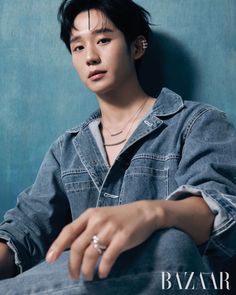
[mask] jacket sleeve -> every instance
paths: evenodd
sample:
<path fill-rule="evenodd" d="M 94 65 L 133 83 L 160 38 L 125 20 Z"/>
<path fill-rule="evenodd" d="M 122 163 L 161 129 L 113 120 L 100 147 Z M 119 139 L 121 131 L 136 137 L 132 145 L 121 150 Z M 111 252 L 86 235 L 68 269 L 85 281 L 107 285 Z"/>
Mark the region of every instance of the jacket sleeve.
<path fill-rule="evenodd" d="M 229 121 L 224 113 L 216 109 L 205 108 L 198 112 L 188 124 L 183 137 L 183 147 L 181 160 L 176 175 L 176 180 L 179 186 L 177 190 L 170 195 L 168 199 L 179 199 L 194 195 L 202 196 L 214 214 L 215 218 L 210 240 L 207 247 L 208 253 L 223 257 L 230 257 L 236 255 L 236 131 L 233 125 Z"/>
<path fill-rule="evenodd" d="M 71 216 L 69 204 L 61 181 L 60 164 L 60 140 L 57 140 L 50 148 L 44 158 L 35 181 L 33 185 L 22 192 L 18 197 L 16 207 L 10 210 L 5 214 L 4 219 L 0 226 L 0 238 L 6 241 L 9 246 L 15 253 L 15 261 L 21 272 L 33 266 L 43 259 L 50 245 L 64 226 L 71 221 Z"/>

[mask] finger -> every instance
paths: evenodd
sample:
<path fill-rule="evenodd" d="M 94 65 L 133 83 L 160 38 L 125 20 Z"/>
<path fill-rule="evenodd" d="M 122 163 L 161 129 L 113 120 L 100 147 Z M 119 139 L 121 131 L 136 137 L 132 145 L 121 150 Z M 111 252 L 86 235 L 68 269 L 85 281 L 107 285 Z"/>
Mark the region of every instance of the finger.
<path fill-rule="evenodd" d="M 93 279 L 95 268 L 98 260 L 100 256 L 100 253 L 95 249 L 93 244 L 90 244 L 88 248 L 86 250 L 83 258 L 82 267 L 82 272 L 85 279 L 85 280 L 90 281 Z"/>
<path fill-rule="evenodd" d="M 92 239 L 94 235 L 94 229 L 90 228 L 85 231 L 81 236 L 77 238 L 75 242 L 72 244 L 70 257 L 69 262 L 69 269 L 70 275 L 72 279 L 78 279 L 80 275 L 81 263 L 82 265 L 82 270 L 85 280 L 92 280 L 94 272 L 95 267 L 98 259 L 100 255 L 99 250 L 95 248 L 93 242 L 92 244 Z M 107 245 L 109 242 L 111 234 L 111 229 L 110 231 L 109 227 L 102 231 L 99 235 L 99 245 Z"/>
<path fill-rule="evenodd" d="M 86 227 L 87 223 L 87 219 L 85 215 L 81 215 L 81 217 L 80 217 L 71 223 L 65 226 L 62 230 L 59 235 L 56 239 L 52 244 L 49 249 L 46 256 L 46 261 L 50 263 L 56 261 L 64 250 L 70 247 L 73 242 L 77 237 L 79 235 L 83 232 Z"/>
<path fill-rule="evenodd" d="M 99 239 L 97 244 L 93 242 L 89 244 L 91 245 L 86 249 L 86 251 L 83 257 L 82 266 L 82 271 L 84 276 L 86 280 L 92 280 L 94 275 L 95 269 L 99 258 L 109 246 L 110 242 L 115 235 L 116 229 L 112 224 L 107 224 L 107 225 L 103 227 L 103 228 L 96 237 Z"/>
<path fill-rule="evenodd" d="M 86 230 L 75 240 L 71 246 L 71 248 L 68 266 L 71 279 L 78 279 L 80 275 L 80 271 L 83 258 L 86 248 L 90 245 L 91 241 L 91 238 L 93 234 L 91 231 L 87 230 Z"/>
<path fill-rule="evenodd" d="M 114 237 L 111 241 L 109 246 L 105 251 L 103 254 L 99 267 L 99 277 L 102 278 L 106 278 L 108 275 L 111 269 L 118 257 L 122 252 L 126 250 L 125 244 L 126 246 L 126 240 L 119 234 L 118 234 L 114 236 Z"/>

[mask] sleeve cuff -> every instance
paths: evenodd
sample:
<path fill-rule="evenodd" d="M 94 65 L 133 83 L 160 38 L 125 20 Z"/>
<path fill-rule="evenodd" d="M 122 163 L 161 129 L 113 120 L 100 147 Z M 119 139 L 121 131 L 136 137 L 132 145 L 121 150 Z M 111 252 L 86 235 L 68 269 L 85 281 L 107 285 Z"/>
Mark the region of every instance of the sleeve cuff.
<path fill-rule="evenodd" d="M 215 218 L 212 232 L 212 236 L 218 235 L 217 236 L 229 228 L 235 221 L 233 217 L 224 209 L 218 201 L 218 199 L 223 198 L 223 194 L 219 193 L 221 192 L 211 191 L 205 190 L 200 188 L 189 185 L 182 185 L 176 190 L 167 197 L 167 200 L 179 200 L 184 199 L 191 196 L 201 196 L 205 201 L 215 216 Z"/>

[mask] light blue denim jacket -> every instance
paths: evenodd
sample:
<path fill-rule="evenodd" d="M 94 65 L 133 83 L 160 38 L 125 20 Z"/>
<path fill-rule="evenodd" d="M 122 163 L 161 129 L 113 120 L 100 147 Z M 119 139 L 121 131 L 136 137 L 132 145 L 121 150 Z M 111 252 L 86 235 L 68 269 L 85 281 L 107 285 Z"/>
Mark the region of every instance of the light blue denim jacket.
<path fill-rule="evenodd" d="M 224 113 L 211 106 L 189 101 L 183 102 L 180 96 L 164 87 L 152 109 L 147 116 L 143 118 L 112 166 L 108 165 L 98 126 L 100 121 L 100 110 L 95 112 L 83 123 L 79 127 L 68 131 L 57 139 L 51 146 L 43 161 L 34 184 L 21 193 L 18 199 L 16 207 L 5 214 L 5 220 L 0 226 L 0 238 L 7 240 L 9 245 L 15 252 L 16 263 L 22 271 L 27 269 L 43 259 L 48 248 L 60 231 L 66 224 L 75 219 L 89 207 L 111 206 L 128 203 L 143 199 L 152 200 L 156 199 L 177 200 L 186 198 L 192 195 L 201 195 L 215 214 L 215 219 L 210 240 L 207 247 L 209 254 L 225 257 L 236 255 L 236 132 Z"/>

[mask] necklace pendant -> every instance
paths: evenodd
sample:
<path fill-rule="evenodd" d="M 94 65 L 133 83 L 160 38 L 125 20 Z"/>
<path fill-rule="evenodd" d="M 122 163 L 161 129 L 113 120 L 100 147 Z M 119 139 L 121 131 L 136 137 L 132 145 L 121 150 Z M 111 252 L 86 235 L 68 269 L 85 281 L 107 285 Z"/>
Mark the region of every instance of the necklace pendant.
<path fill-rule="evenodd" d="M 109 135 L 113 137 L 118 135 L 124 132 L 123 131 L 123 130 L 120 131 L 116 133 L 111 134 Z"/>
<path fill-rule="evenodd" d="M 125 142 L 126 140 L 125 138 L 124 140 L 114 143 L 108 144 L 104 143 L 104 146 L 114 146 L 119 145 Z"/>

